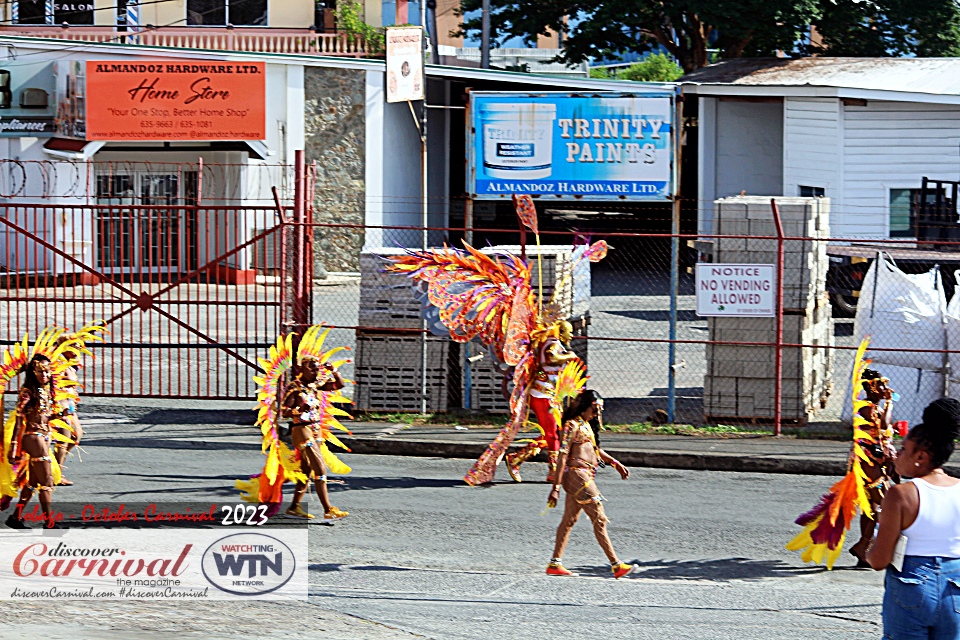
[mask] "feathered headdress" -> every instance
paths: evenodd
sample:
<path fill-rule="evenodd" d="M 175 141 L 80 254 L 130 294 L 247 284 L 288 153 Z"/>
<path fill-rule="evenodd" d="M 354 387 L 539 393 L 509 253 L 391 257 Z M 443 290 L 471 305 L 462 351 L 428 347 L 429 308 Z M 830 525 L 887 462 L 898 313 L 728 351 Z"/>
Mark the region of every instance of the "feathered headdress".
<path fill-rule="evenodd" d="M 280 440 L 277 427 L 280 419 L 280 391 L 284 375 L 293 367 L 292 333 L 278 338 L 276 344 L 270 347 L 268 359 L 257 358 L 264 374 L 252 378 L 258 386 L 257 397 L 257 423 L 262 433 L 262 451 L 267 457 L 262 472 L 246 480 L 236 480 L 235 485 L 244 501 L 271 505 L 271 515 L 278 509 L 282 500 L 282 486 L 285 481 L 306 482 L 307 478 L 300 469 L 299 454 Z M 336 407 L 335 403 L 349 404 L 350 400 L 339 391 L 320 391 L 318 398 L 320 404 L 317 408 L 322 417 L 318 425 L 322 439 L 319 450 L 330 472 L 336 474 L 349 473 L 351 469 L 332 453 L 327 446 L 328 442 L 350 451 L 333 433 L 334 428 L 350 433 L 339 421 L 338 417 L 349 417 L 348 413 Z M 297 352 L 298 366 L 306 359 L 315 359 L 321 364 L 330 364 L 334 369 L 347 363 L 349 359 L 331 360 L 331 356 L 346 349 L 342 346 L 324 352 L 323 345 L 330 329 L 316 324 L 307 329 L 301 339 Z M 318 380 L 321 387 L 324 381 Z"/>
<path fill-rule="evenodd" d="M 85 344 L 89 341 L 102 341 L 102 337 L 98 334 L 106 330 L 102 323 L 93 323 L 73 333 L 62 327 L 49 327 L 41 331 L 32 347 L 28 347 L 29 339 L 26 333 L 20 341 L 4 351 L 0 365 L 0 415 L 4 414 L 3 395 L 12 380 L 24 371 L 34 357 L 40 355 L 49 360 L 54 404 L 69 400 L 78 401 L 80 384 L 64 377 L 67 368 L 78 365 L 81 355 L 94 356 Z M 0 458 L 0 509 L 4 509 L 27 480 L 25 473 L 17 480 L 20 467 L 9 462 L 7 453 L 10 449 L 18 414 L 15 408 L 3 423 L 2 448 Z M 49 419 L 52 439 L 67 443 L 74 441 L 56 430 L 61 429 L 72 433 L 72 426 L 60 418 Z M 51 463 L 55 482 L 60 482 L 61 472 L 55 457 L 51 456 Z"/>

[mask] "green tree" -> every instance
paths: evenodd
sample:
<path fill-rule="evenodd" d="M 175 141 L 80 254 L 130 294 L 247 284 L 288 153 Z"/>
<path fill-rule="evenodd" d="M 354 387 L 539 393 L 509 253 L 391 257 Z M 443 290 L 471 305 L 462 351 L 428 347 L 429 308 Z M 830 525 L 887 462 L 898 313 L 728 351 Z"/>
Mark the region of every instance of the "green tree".
<path fill-rule="evenodd" d="M 613 69 L 602 67 L 595 67 L 590 69 L 590 77 L 598 79 L 609 79 L 646 82 L 673 82 L 680 78 L 685 72 L 668 56 L 662 53 L 653 53 L 643 60 L 636 62 L 625 68 Z"/>
<path fill-rule="evenodd" d="M 684 73 L 683 69 L 676 64 L 670 57 L 662 53 L 652 53 L 644 60 L 634 63 L 617 74 L 617 79 L 633 81 L 660 82 L 673 82 L 680 78 Z"/>
<path fill-rule="evenodd" d="M 359 0 L 339 0 L 335 11 L 337 29 L 346 33 L 349 38 L 362 39 L 366 44 L 367 53 L 376 54 L 383 53 L 385 49 L 385 37 L 384 30 L 368 24 L 361 18 L 362 8 Z"/>
<path fill-rule="evenodd" d="M 819 39 L 809 45 L 807 52 L 833 56 L 874 57 L 913 55 L 924 57 L 960 56 L 960 12 L 956 3 L 949 0 L 880 0 L 876 2 L 849 0 L 824 1 L 821 13 L 813 24 Z"/>
<path fill-rule="evenodd" d="M 496 42 L 519 35 L 532 45 L 538 36 L 550 30 L 565 33 L 563 59 L 571 63 L 616 56 L 628 52 L 642 53 L 661 47 L 674 57 L 686 73 L 709 64 L 708 47 L 718 49 L 720 59 L 787 54 L 823 53 L 828 55 L 869 56 L 917 55 L 922 56 L 960 55 L 960 6 L 952 0 L 662 0 L 658 3 L 634 0 L 491 0 L 491 31 Z M 464 21 L 460 33 L 474 37 L 479 34 L 480 18 Z M 461 0 L 461 12 L 478 10 L 482 0 Z M 822 41 L 807 42 L 811 24 Z"/>
<path fill-rule="evenodd" d="M 538 34 L 551 30 L 565 33 L 563 59 L 574 64 L 590 58 L 605 58 L 627 52 L 643 53 L 661 47 L 674 57 L 687 73 L 709 64 L 707 45 L 721 49 L 721 57 L 732 58 L 747 55 L 774 55 L 777 50 L 791 51 L 817 12 L 819 0 L 665 0 L 659 2 L 643 2 L 635 0 L 491 0 L 491 32 L 498 41 L 519 35 L 532 45 Z M 464 22 L 461 32 L 467 35 L 479 35 L 480 17 Z M 466 13 L 480 8 L 481 0 L 461 0 L 461 10 Z"/>

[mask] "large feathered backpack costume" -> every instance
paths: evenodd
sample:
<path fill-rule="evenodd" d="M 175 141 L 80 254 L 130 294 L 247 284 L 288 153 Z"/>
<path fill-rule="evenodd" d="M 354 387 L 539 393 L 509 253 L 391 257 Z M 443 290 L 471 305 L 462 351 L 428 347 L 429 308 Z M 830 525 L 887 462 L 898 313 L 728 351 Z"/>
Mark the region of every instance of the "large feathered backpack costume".
<path fill-rule="evenodd" d="M 4 350 L 0 364 L 0 416 L 4 413 L 3 395 L 12 380 L 24 372 L 32 359 L 37 356 L 43 356 L 49 360 L 52 377 L 53 405 L 58 408 L 61 402 L 69 400 L 79 401 L 79 383 L 66 378 L 64 374 L 67 369 L 79 364 L 79 358 L 85 355 L 94 357 L 85 343 L 102 339 L 98 334 L 105 329 L 101 324 L 91 324 L 72 334 L 67 329 L 56 327 L 44 329 L 30 348 L 28 335 L 24 335 L 21 341 Z M 29 482 L 26 457 L 12 464 L 8 458 L 16 423 L 20 416 L 15 407 L 3 423 L 3 427 L 0 457 L 0 510 L 5 509 L 24 486 Z M 52 439 L 67 443 L 71 442 L 70 438 L 59 433 L 57 429 L 73 432 L 72 427 L 58 416 L 49 421 Z M 54 481 L 59 484 L 61 477 L 61 470 L 54 456 L 50 456 Z M 73 354 L 69 359 L 67 353 Z"/>
<path fill-rule="evenodd" d="M 253 378 L 258 385 L 256 410 L 258 414 L 256 423 L 263 435 L 262 452 L 267 456 L 262 472 L 245 480 L 236 480 L 235 487 L 241 491 L 241 497 L 244 501 L 269 505 L 268 515 L 275 515 L 282 502 L 282 487 L 285 481 L 304 482 L 308 480 L 300 465 L 300 452 L 294 450 L 281 440 L 278 429 L 280 420 L 281 388 L 285 374 L 293 367 L 292 334 L 279 337 L 276 344 L 270 347 L 269 359 L 258 358 L 264 374 Z M 332 432 L 338 430 L 350 433 L 339 421 L 338 417 L 350 417 L 347 412 L 335 406 L 335 404 L 349 404 L 350 400 L 339 391 L 319 391 L 318 398 L 319 404 L 313 409 L 319 414 L 318 427 L 322 437 L 320 452 L 329 472 L 335 474 L 347 474 L 352 470 L 329 450 L 328 443 L 350 451 Z M 306 330 L 299 343 L 296 360 L 298 365 L 306 358 L 315 358 L 321 365 L 329 363 L 336 369 L 351 360 L 345 359 L 332 360 L 334 355 L 348 348 L 338 347 L 324 351 L 323 346 L 330 329 L 316 324 Z"/>

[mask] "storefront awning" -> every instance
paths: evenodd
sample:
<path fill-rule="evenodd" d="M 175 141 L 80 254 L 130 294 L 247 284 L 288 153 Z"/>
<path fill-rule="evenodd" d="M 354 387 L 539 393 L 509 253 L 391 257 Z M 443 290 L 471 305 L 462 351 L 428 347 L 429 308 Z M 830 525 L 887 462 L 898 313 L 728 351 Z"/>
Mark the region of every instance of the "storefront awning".
<path fill-rule="evenodd" d="M 202 151 L 206 150 L 215 151 L 246 151 L 254 158 L 264 160 L 269 156 L 273 155 L 262 141 L 215 141 L 203 146 L 178 146 L 174 147 L 166 146 L 137 146 L 136 151 Z M 58 159 L 77 160 L 88 160 L 106 145 L 106 141 L 88 141 L 69 138 L 59 138 L 55 137 L 47 140 L 43 147 L 44 152 L 48 155 Z M 130 146 L 123 148 L 129 150 Z"/>
<path fill-rule="evenodd" d="M 43 146 L 44 153 L 58 159 L 77 160 L 89 160 L 100 149 L 104 146 L 105 142 L 101 141 L 90 141 L 67 138 L 60 138 L 54 137 L 47 140 Z"/>

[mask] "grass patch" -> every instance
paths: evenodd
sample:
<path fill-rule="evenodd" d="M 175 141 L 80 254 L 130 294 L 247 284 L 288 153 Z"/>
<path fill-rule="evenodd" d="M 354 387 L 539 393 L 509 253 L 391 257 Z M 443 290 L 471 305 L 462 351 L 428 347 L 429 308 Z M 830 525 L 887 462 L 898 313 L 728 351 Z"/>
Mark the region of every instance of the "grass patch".
<path fill-rule="evenodd" d="M 629 433 L 645 435 L 673 435 L 696 436 L 737 435 L 756 435 L 763 432 L 755 430 L 750 430 L 730 425 L 711 425 L 697 426 L 686 424 L 654 424 L 650 422 L 642 422 L 622 425 L 604 425 L 604 430 L 619 433 Z"/>

